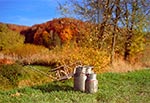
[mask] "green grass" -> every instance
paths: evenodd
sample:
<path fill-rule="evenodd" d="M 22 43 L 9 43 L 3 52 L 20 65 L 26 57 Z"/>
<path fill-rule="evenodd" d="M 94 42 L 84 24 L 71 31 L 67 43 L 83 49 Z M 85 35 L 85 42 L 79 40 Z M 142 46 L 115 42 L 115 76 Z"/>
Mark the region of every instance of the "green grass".
<path fill-rule="evenodd" d="M 12 90 L 8 91 L 0 91 L 0 103 L 150 103 L 150 71 L 148 68 L 147 70 L 143 70 L 134 72 L 124 73 L 119 74 L 115 73 L 110 73 L 98 74 L 97 78 L 99 82 L 99 88 L 97 93 L 93 94 L 88 94 L 73 90 L 73 79 L 62 82 L 53 82 L 42 85 L 17 89 Z"/>
<path fill-rule="evenodd" d="M 0 90 L 7 90 L 19 87 L 31 86 L 40 84 L 47 83 L 51 81 L 52 81 L 52 79 L 46 75 L 44 75 L 41 73 L 39 72 L 42 72 L 46 74 L 51 73 L 49 72 L 48 72 L 51 68 L 47 66 L 42 66 L 32 65 L 24 66 L 17 64 L 13 64 L 15 65 L 8 65 L 0 66 Z M 13 74 L 17 71 L 17 73 L 18 72 L 22 74 L 24 76 L 20 77 L 18 76 L 20 75 L 17 75 Z M 17 81 L 16 85 L 13 85 L 15 80 L 18 79 L 18 83 Z M 2 76 L 5 74 L 7 76 Z M 17 70 L 15 71 L 12 71 L 12 70 Z M 14 81 L 11 80 L 15 79 L 14 80 Z M 11 78 L 13 79 L 8 79 Z M 11 71 L 10 73 L 10 69 Z"/>

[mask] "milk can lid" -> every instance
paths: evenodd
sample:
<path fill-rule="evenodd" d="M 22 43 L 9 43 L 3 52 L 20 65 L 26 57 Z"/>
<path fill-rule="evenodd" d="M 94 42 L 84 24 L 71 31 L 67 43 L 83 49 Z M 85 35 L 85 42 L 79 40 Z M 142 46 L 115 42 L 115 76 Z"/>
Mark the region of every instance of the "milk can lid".
<path fill-rule="evenodd" d="M 87 77 L 89 79 L 96 79 L 96 74 L 94 73 L 90 74 L 88 74 Z"/>

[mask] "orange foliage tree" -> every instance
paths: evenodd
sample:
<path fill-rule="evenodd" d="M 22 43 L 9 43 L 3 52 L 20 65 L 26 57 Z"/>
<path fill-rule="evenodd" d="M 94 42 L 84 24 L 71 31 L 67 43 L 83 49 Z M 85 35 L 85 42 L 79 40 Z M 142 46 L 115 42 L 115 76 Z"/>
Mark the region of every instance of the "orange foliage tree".
<path fill-rule="evenodd" d="M 33 41 L 28 41 L 31 43 L 33 43 L 39 45 L 43 45 L 47 47 L 54 46 L 58 44 L 56 41 L 60 41 L 61 43 L 62 44 L 67 42 L 67 43 L 73 40 L 75 40 L 77 41 L 82 38 L 84 34 L 85 35 L 87 31 L 86 23 L 79 20 L 78 20 L 71 18 L 58 18 L 60 19 L 55 19 L 51 21 L 49 21 L 45 23 L 32 26 L 30 29 L 27 29 L 31 32 L 25 31 L 23 32 L 27 34 L 25 35 L 29 35 L 29 32 L 32 37 L 28 36 L 27 37 L 26 39 L 28 40 L 28 38 L 33 38 Z M 56 40 L 59 39 L 61 40 Z"/>

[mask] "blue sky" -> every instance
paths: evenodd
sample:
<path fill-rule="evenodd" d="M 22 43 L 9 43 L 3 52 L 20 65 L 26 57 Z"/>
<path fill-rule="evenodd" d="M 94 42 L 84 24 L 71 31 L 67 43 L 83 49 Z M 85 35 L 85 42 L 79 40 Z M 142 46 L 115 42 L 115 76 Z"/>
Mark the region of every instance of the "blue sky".
<path fill-rule="evenodd" d="M 16 24 L 31 26 L 35 24 L 37 24 L 45 22 L 52 19 L 62 17 L 57 9 L 57 1 L 62 2 L 64 2 L 64 0 L 0 0 L 0 22 Z"/>

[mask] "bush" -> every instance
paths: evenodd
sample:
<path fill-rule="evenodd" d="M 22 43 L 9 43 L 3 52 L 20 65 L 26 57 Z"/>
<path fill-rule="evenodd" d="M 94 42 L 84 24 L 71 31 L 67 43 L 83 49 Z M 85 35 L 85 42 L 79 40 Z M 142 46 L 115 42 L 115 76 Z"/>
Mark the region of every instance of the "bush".
<path fill-rule="evenodd" d="M 54 57 L 56 58 L 52 61 L 55 62 L 53 61 L 57 62 L 55 63 L 61 65 L 66 65 L 70 66 L 70 65 L 80 61 L 82 65 L 89 65 L 94 66 L 94 71 L 97 73 L 105 72 L 107 71 L 106 67 L 108 66 L 109 62 L 109 56 L 107 52 L 105 51 L 100 50 L 91 48 L 81 47 L 71 48 L 73 47 L 66 47 L 68 46 L 61 48 L 54 48 L 56 49 L 52 51 L 53 55 L 53 57 Z M 72 69 L 75 67 L 70 68 Z M 71 69 L 70 71 L 72 71 Z"/>
<path fill-rule="evenodd" d="M 3 78 L 5 78 L 3 82 L 5 82 L 5 80 L 9 81 L 10 84 L 15 87 L 16 86 L 17 86 L 19 82 L 24 75 L 23 67 L 21 65 L 17 64 L 13 64 L 11 65 L 1 65 L 0 68 L 0 76 Z"/>
<path fill-rule="evenodd" d="M 0 50 L 7 49 L 17 46 L 24 43 L 24 37 L 18 33 L 9 29 L 8 28 L 6 25 L 2 24 L 0 24 Z"/>
<path fill-rule="evenodd" d="M 70 45 L 65 45 L 61 47 L 57 47 L 51 50 L 49 50 L 46 48 L 45 47 L 28 44 L 27 44 L 22 47 L 11 50 L 7 52 L 7 56 L 11 55 L 15 57 L 12 57 L 19 61 L 19 63 L 26 64 L 46 65 L 53 66 L 51 67 L 56 67 L 62 65 L 66 65 L 70 66 L 70 65 L 80 61 L 83 65 L 90 65 L 94 66 L 94 68 L 95 72 L 99 73 L 101 72 L 105 72 L 107 71 L 106 68 L 108 66 L 109 62 L 109 56 L 107 52 L 103 50 L 96 49 L 88 47 L 73 47 Z M 72 71 L 75 66 L 74 64 L 74 66 L 70 68 L 73 69 L 69 71 L 73 72 Z"/>
<path fill-rule="evenodd" d="M 12 58 L 10 59 L 14 59 L 18 62 L 24 64 L 31 64 L 35 62 L 43 56 L 41 55 L 45 55 L 48 54 L 49 50 L 50 49 L 44 48 L 46 47 L 30 44 L 27 44 L 23 45 L 19 47 L 10 49 L 6 51 L 5 50 L 5 54 L 6 56 Z"/>
<path fill-rule="evenodd" d="M 4 77 L 0 74 L 0 90 L 8 89 L 11 88 L 11 84 L 8 79 Z"/>

